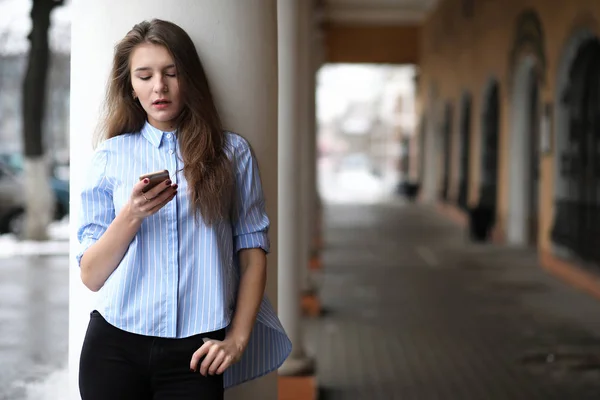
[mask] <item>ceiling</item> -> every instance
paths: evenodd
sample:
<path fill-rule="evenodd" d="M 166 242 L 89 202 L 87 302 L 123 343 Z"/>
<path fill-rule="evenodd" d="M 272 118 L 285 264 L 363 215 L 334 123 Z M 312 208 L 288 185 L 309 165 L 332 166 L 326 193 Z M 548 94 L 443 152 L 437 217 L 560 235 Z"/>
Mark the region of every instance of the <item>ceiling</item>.
<path fill-rule="evenodd" d="M 322 0 L 321 4 L 323 13 L 322 17 L 327 21 L 335 23 L 351 24 L 388 25 L 402 25 L 419 23 L 424 19 L 428 12 L 434 8 L 439 0 Z"/>

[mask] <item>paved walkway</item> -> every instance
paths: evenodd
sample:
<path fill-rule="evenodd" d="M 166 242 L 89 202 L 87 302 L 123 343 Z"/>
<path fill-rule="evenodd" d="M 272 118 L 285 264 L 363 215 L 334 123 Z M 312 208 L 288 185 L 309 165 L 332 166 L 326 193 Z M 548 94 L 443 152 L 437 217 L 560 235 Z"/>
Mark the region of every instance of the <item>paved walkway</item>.
<path fill-rule="evenodd" d="M 460 228 L 425 206 L 400 204 L 396 202 L 382 205 L 346 205 L 328 206 L 325 211 L 326 228 L 323 271 L 318 279 L 325 315 L 308 321 L 307 348 L 317 359 L 320 400 L 357 399 L 477 400 L 490 399 L 512 400 L 565 399 L 583 400 L 600 398 L 600 302 L 562 283 L 539 268 L 533 251 L 489 245 L 470 244 Z"/>

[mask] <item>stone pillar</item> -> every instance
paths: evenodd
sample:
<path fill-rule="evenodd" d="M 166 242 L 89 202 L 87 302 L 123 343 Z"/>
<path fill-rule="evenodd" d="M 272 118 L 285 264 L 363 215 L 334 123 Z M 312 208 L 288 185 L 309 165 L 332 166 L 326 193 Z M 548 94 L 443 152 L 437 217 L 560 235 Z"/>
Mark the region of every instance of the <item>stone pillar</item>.
<path fill-rule="evenodd" d="M 272 302 L 277 306 L 277 250 L 278 226 L 277 203 L 277 72 L 277 13 L 276 0 L 180 0 L 176 6 L 166 7 L 163 0 L 104 0 L 100 2 L 73 0 L 71 78 L 71 204 L 75 216 L 79 206 L 79 191 L 92 150 L 92 134 L 95 130 L 112 60 L 113 47 L 136 23 L 157 17 L 177 23 L 189 33 L 195 43 L 205 68 L 226 129 L 240 133 L 250 141 L 259 163 L 268 212 L 271 219 L 270 237 L 273 251 L 268 258 L 269 270 L 267 293 Z M 79 356 L 94 296 L 81 284 L 78 267 L 72 259 L 70 291 L 69 361 L 70 371 L 70 399 L 79 399 L 77 379 Z M 277 399 L 277 377 L 275 373 L 227 391 L 226 399 Z M 74 224 L 71 229 L 72 253 L 76 248 L 76 228 Z"/>
<path fill-rule="evenodd" d="M 317 84 L 317 75 L 325 60 L 324 47 L 324 34 L 322 28 L 322 23 L 319 10 L 313 9 L 310 16 L 311 32 L 310 38 L 311 42 L 311 47 L 309 71 L 309 82 L 308 87 L 310 88 L 309 111 L 310 130 L 311 140 L 310 148 L 311 152 L 310 156 L 309 173 L 310 178 L 309 185 L 311 206 L 312 210 L 310 214 L 310 240 L 311 254 L 316 254 L 319 250 L 320 243 L 315 242 L 316 239 L 322 240 L 322 206 L 318 186 L 318 129 L 316 96 Z"/>
<path fill-rule="evenodd" d="M 299 33 L 300 37 L 299 44 L 299 69 L 298 73 L 300 102 L 299 108 L 301 115 L 299 123 L 301 142 L 300 146 L 302 179 L 301 188 L 302 242 L 303 253 L 301 259 L 301 293 L 308 294 L 314 291 L 314 286 L 310 276 L 309 266 L 312 250 L 313 230 L 315 211 L 314 203 L 315 185 L 315 148 L 316 144 L 314 126 L 314 115 L 315 81 L 311 78 L 314 74 L 312 66 L 314 58 L 313 49 L 312 1 L 299 1 L 300 9 L 298 15 Z"/>
<path fill-rule="evenodd" d="M 313 198 L 312 229 L 312 235 L 311 248 L 313 253 L 318 254 L 321 249 L 323 238 L 323 206 L 321 197 L 319 191 L 318 156 L 318 135 L 319 127 L 317 118 L 316 95 L 319 69 L 324 65 L 326 60 L 323 25 L 324 25 L 324 11 L 322 5 L 318 5 L 313 11 L 312 16 L 312 54 L 311 73 L 310 77 L 312 81 L 310 86 L 314 88 L 313 98 L 314 96 L 313 107 L 311 110 L 312 120 L 312 130 L 314 134 L 314 170 L 311 172 L 314 180 Z"/>
<path fill-rule="evenodd" d="M 280 228 L 279 233 L 279 263 L 281 267 L 278 284 L 279 296 L 279 317 L 293 345 L 292 353 L 278 372 L 282 375 L 295 375 L 304 373 L 312 368 L 311 360 L 307 358 L 304 349 L 301 325 L 301 315 L 300 302 L 302 270 L 308 267 L 303 261 L 305 252 L 303 236 L 302 183 L 301 158 L 303 108 L 301 90 L 304 83 L 302 79 L 301 28 L 299 15 L 303 0 L 278 0 L 278 39 L 279 89 L 279 172 L 278 183 Z"/>

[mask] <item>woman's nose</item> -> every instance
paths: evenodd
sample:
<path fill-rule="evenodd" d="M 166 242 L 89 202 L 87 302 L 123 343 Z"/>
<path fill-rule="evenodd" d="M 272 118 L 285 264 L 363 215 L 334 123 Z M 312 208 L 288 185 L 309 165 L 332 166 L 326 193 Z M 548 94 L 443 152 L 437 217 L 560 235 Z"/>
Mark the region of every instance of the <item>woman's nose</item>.
<path fill-rule="evenodd" d="M 156 93 L 159 93 L 165 91 L 166 87 L 166 85 L 162 77 L 160 78 L 159 78 L 154 86 L 154 89 Z"/>

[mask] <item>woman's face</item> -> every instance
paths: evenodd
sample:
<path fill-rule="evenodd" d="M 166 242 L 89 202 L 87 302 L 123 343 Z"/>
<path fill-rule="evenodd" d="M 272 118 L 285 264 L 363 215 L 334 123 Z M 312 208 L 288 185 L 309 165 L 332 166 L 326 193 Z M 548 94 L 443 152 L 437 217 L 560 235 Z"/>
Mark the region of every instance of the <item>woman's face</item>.
<path fill-rule="evenodd" d="M 163 46 L 147 43 L 136 46 L 131 55 L 130 66 L 131 79 L 133 90 L 133 95 L 138 98 L 147 115 L 149 124 L 163 131 L 172 131 L 176 129 L 175 121 L 181 112 L 183 107 L 181 100 L 177 72 L 174 61 L 167 49 Z"/>

